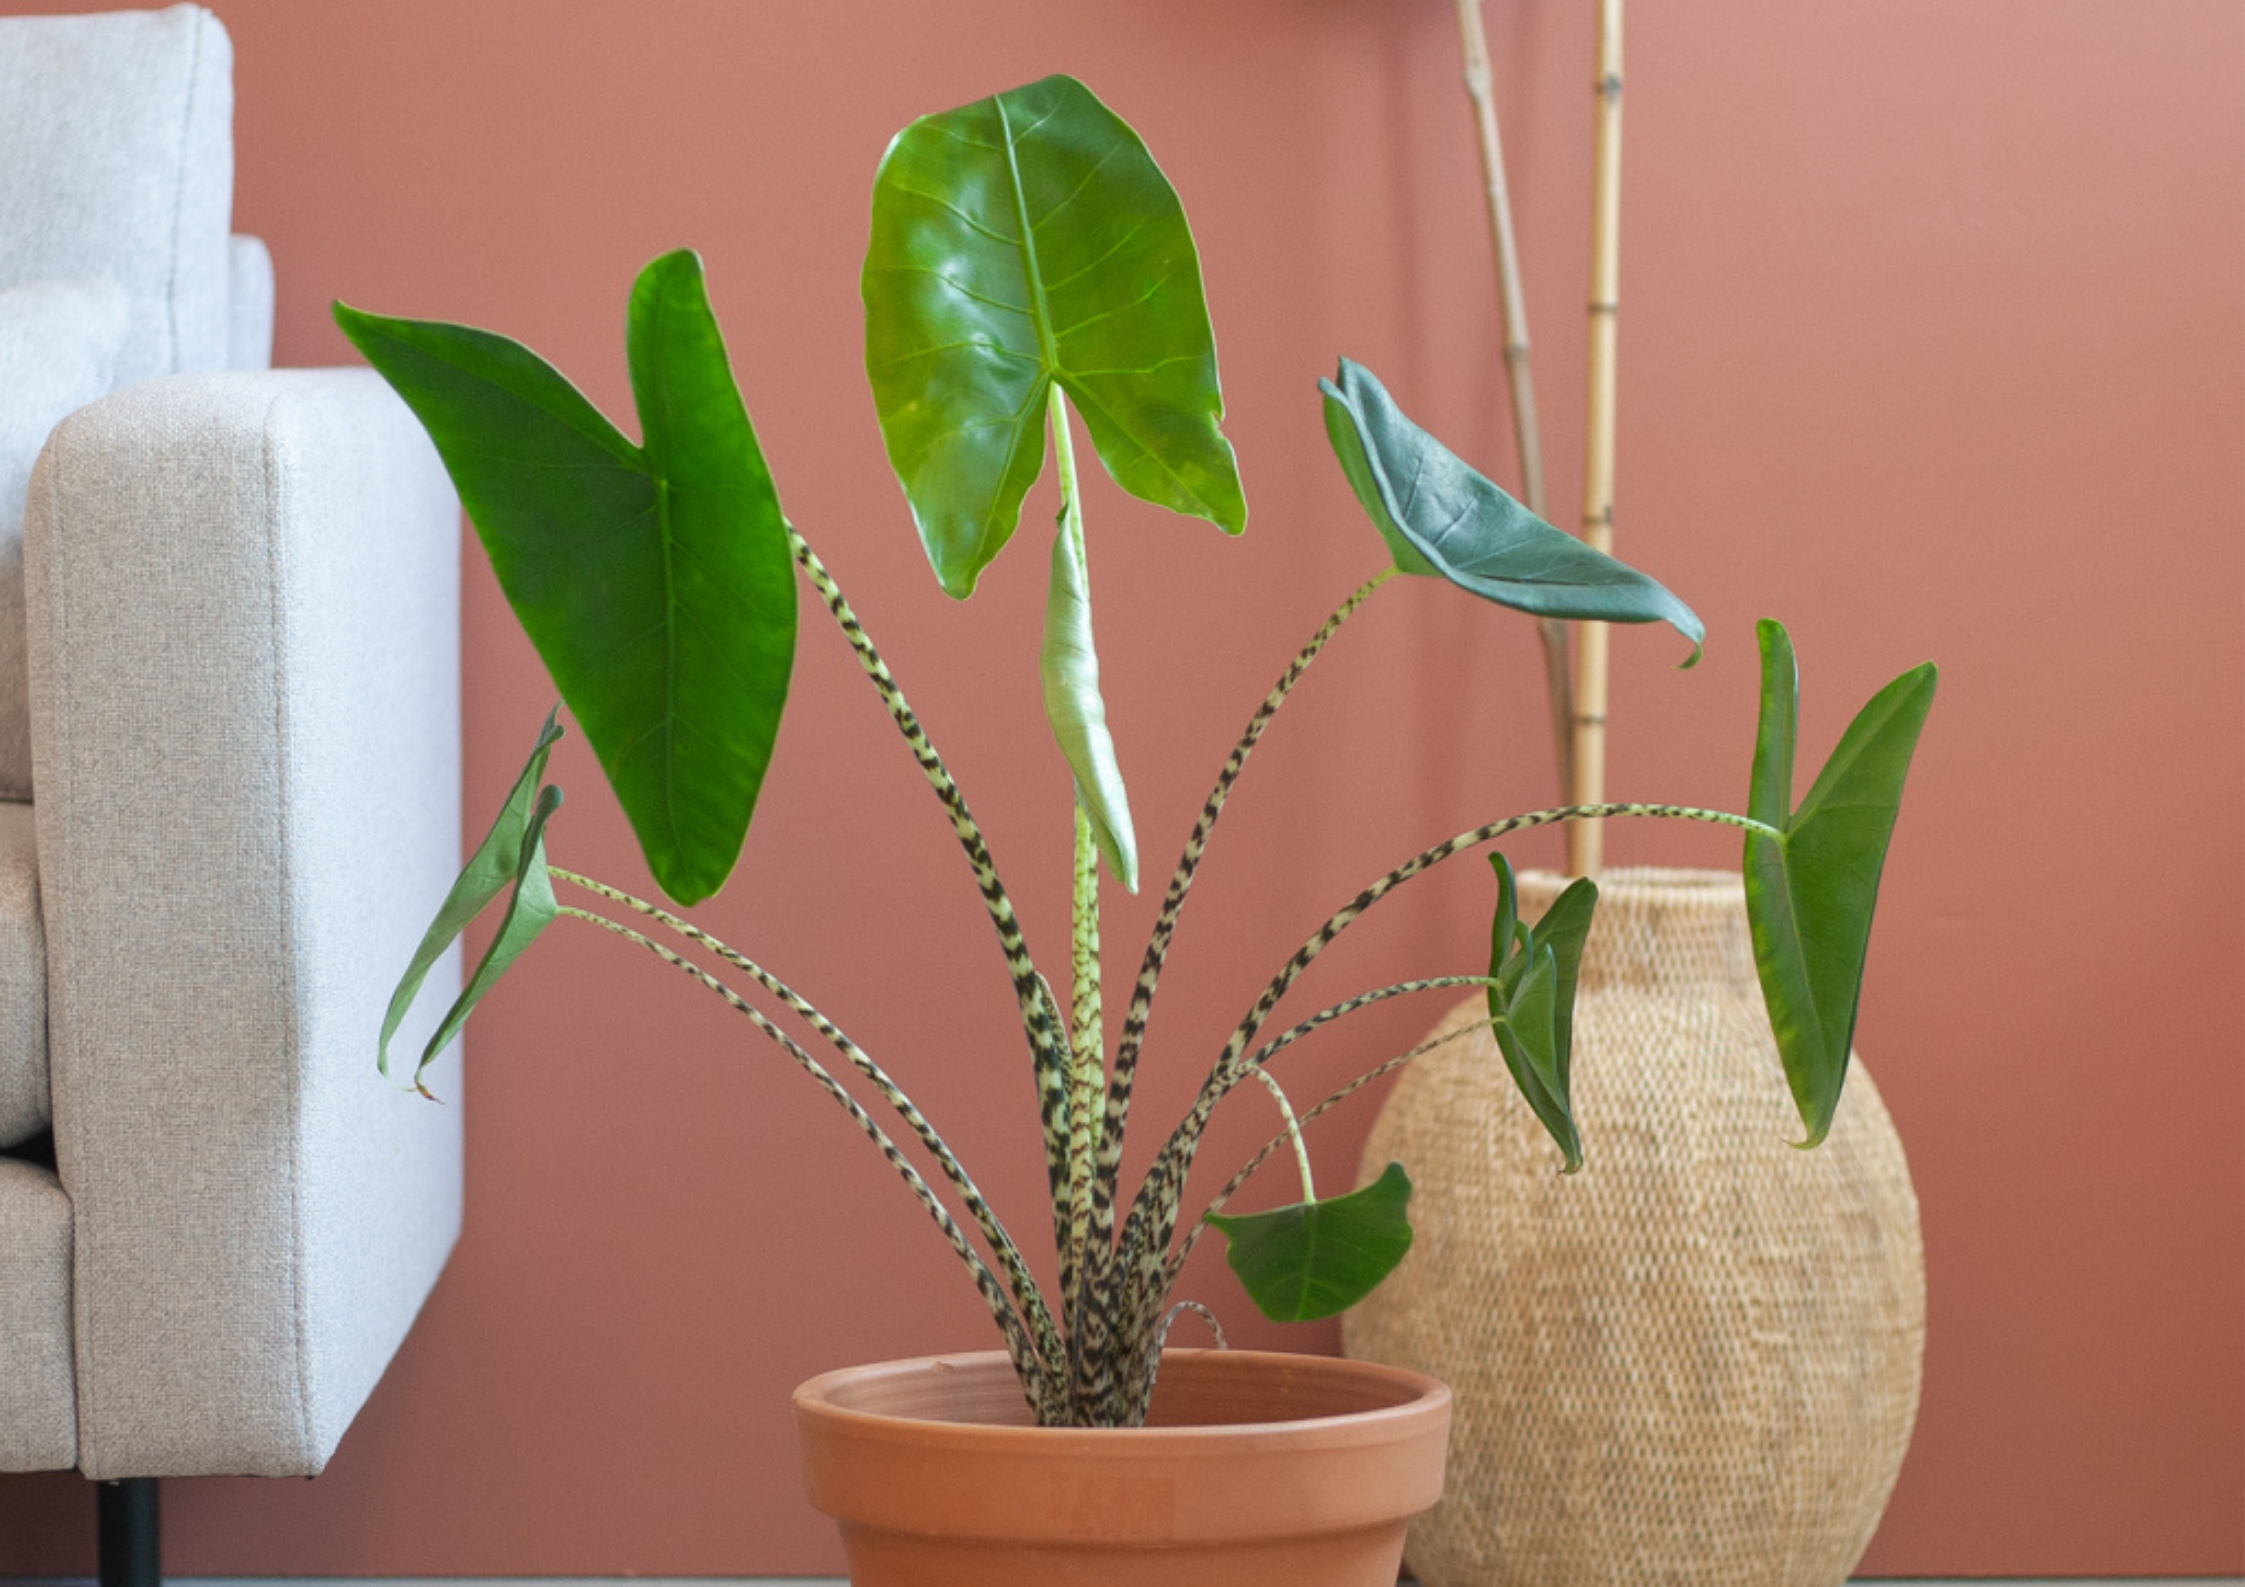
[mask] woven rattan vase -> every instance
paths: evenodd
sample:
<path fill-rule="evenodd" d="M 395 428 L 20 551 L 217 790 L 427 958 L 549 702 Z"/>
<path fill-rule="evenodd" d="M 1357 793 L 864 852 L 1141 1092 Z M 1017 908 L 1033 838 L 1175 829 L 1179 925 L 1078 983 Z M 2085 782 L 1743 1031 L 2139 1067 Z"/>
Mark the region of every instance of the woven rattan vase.
<path fill-rule="evenodd" d="M 1584 958 L 1575 1017 L 1573 1097 L 1588 1161 L 1579 1175 L 1561 1179 L 1558 1154 L 1519 1097 L 1484 1026 L 1405 1069 L 1365 1148 L 1365 1177 L 1397 1158 L 1412 1172 L 1416 1245 L 1397 1274 L 1343 1321 L 1347 1353 L 1432 1374 L 1452 1386 L 1454 1415 L 1446 1498 L 1412 1526 L 1407 1559 L 1427 1587 L 1586 1587 L 1636 1583 L 1754 1587 L 1833 1587 L 1851 1574 L 1881 1517 L 1909 1439 L 1920 1389 L 1925 1285 L 1917 1207 L 1900 1142 L 1869 1075 L 1855 1062 L 1829 1140 L 1804 1153 L 1761 1001 L 1737 875 L 1624 869 L 1607 875 Z M 1545 874 L 1522 879 L 1522 915 L 1534 920 L 1561 883 Z M 1455 1010 L 1443 1029 L 1486 1019 L 1479 995 Z"/>

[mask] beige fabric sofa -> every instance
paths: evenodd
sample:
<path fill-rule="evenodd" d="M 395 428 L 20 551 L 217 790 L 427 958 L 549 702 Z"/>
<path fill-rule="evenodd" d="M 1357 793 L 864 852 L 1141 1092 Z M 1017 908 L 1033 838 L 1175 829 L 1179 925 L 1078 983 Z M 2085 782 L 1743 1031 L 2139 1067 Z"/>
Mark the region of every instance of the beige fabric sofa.
<path fill-rule="evenodd" d="M 268 371 L 274 280 L 263 245 L 231 235 L 231 44 L 209 11 L 182 5 L 164 11 L 50 18 L 0 16 L 0 791 L 0 1027 L 0 1471 L 78 1468 L 94 1478 L 318 1473 L 408 1330 L 454 1243 L 460 1218 L 461 1111 L 401 1095 L 376 1076 L 373 1045 L 388 992 L 458 866 L 458 509 L 436 455 L 404 407 L 365 369 Z M 448 962 L 421 1018 L 430 1023 L 459 983 Z M 36 465 L 3 455 L 31 432 Z"/>

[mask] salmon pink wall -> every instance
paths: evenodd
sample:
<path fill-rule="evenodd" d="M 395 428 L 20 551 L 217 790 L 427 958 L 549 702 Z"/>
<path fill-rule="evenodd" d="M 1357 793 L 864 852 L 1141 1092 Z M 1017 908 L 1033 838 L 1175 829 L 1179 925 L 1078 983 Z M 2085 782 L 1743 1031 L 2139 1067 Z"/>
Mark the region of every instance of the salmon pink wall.
<path fill-rule="evenodd" d="M 1879 682 L 1930 655 L 1945 677 L 1895 846 L 1859 1036 L 1910 1149 L 1923 1205 L 1932 1299 L 1917 1441 L 1866 1569 L 1887 1575 L 2237 1573 L 2245 1564 L 2245 9 L 2227 0 L 1697 0 L 1632 8 L 1623 254 L 1619 547 L 1694 602 L 1711 631 L 1706 665 L 1680 674 L 1672 635 L 1617 635 L 1612 788 L 1622 796 L 1740 800 L 1753 728 L 1754 618 L 1784 616 L 1801 648 L 1815 754 Z M 858 358 L 867 187 L 888 136 L 910 118 L 1061 68 L 1082 76 L 1147 135 L 1195 220 L 1253 521 L 1237 543 L 1096 487 L 1088 508 L 1110 703 L 1150 857 L 1179 841 L 1235 732 L 1300 640 L 1382 558 L 1324 450 L 1313 384 L 1343 352 L 1375 367 L 1416 415 L 1508 479 L 1502 370 L 1450 9 L 1436 0 L 970 0 L 783 5 L 704 0 L 222 0 L 238 53 L 238 224 L 273 245 L 281 363 L 344 361 L 327 300 L 498 326 L 543 350 L 614 411 L 629 409 L 619 333 L 631 273 L 662 249 L 697 246 L 787 505 L 852 594 L 977 805 L 1042 948 L 1064 948 L 1067 786 L 1039 719 L 1032 673 L 1042 558 L 1005 557 L 969 609 L 936 592 L 883 459 Z M 563 928 L 503 987 L 438 1085 L 469 1108 L 468 1232 L 416 1331 L 321 1481 L 181 1481 L 167 1490 L 172 1569 L 187 1575 L 748 1574 L 831 1571 L 838 1551 L 797 1492 L 787 1390 L 827 1366 L 991 1342 L 974 1292 L 847 1122 L 727 1013 L 621 946 Z M 1244 782 L 1185 927 L 1141 1105 L 1168 1115 L 1269 970 L 1328 911 L 1404 854 L 1493 814 L 1548 802 L 1533 641 L 1525 623 L 1413 580 L 1383 593 L 1306 684 Z M 999 965 L 950 837 L 835 634 L 809 617 L 775 778 L 733 886 L 702 918 L 810 992 L 906 1077 L 1020 1228 L 1038 1221 L 1032 1097 Z M 1583 0 L 1488 0 L 1562 522 L 1579 468 L 1592 8 Z M 467 625 L 468 817 L 480 829 L 548 704 L 549 686 L 471 552 Z M 1405 973 L 1471 970 L 1486 923 L 1486 873 L 1459 865 L 1355 932 L 1320 968 L 1311 1006 Z M 91 1502 L 74 1478 L 0 1479 L 0 1574 L 89 1569 Z M 643 880 L 622 820 L 574 738 L 555 762 L 572 798 L 553 839 L 566 862 L 630 885 Z M 1303 1049 L 1299 1090 L 1314 1095 L 1433 1019 L 1389 1009 Z M 1333 1328 L 1259 1325 L 1215 1260 L 1188 1277 L 1247 1343 L 1330 1349 Z M 1616 861 L 1735 862 L 1718 836 L 1636 826 L 1609 835 Z M 1315 1142 L 1321 1174 L 1346 1178 L 1368 1122 L 1352 1114 Z M 1217 1127 L 1209 1162 L 1239 1153 L 1270 1124 L 1251 1097 Z M 1117 902 L 1108 930 L 1127 962 L 1152 898 Z"/>

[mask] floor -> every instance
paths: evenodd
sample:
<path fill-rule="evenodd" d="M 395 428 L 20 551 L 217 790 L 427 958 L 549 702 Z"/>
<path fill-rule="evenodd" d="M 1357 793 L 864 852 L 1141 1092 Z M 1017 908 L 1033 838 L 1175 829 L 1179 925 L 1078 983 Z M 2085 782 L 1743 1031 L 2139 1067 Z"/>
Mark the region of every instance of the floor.
<path fill-rule="evenodd" d="M 607 1579 L 586 1577 L 526 1578 L 351 1578 L 347 1587 L 492 1587 L 493 1582 L 505 1582 L 507 1587 L 847 1587 L 842 1578 L 653 1578 Z M 2006 1587 L 2159 1587 L 2165 1583 L 2190 1582 L 2195 1587 L 2245 1587 L 2245 1578 L 2228 1577 L 2148 1578 L 2067 1579 L 1981 1578 L 1970 1581 L 1915 1578 L 1894 1582 L 1893 1587 L 1986 1587 L 1999 1580 Z M 171 1577 L 166 1580 L 184 1587 L 287 1587 L 280 1578 L 215 1578 Z M 93 1578 L 0 1577 L 0 1587 L 94 1587 Z M 1858 1578 L 1865 1587 L 1887 1579 Z M 1407 1581 L 1398 1587 L 1416 1587 Z"/>

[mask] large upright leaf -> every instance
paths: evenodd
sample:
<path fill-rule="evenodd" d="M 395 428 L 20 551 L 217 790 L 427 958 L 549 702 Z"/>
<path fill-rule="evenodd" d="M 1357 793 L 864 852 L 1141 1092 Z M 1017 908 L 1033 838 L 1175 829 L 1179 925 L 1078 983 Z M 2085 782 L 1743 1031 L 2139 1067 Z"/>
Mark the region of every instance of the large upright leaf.
<path fill-rule="evenodd" d="M 1227 1259 L 1257 1307 L 1275 1321 L 1309 1321 L 1337 1315 L 1374 1290 L 1408 1253 L 1413 1237 L 1406 1213 L 1412 1186 L 1402 1166 L 1392 1161 L 1374 1183 L 1344 1195 L 1246 1215 L 1211 1215 L 1208 1221 L 1228 1238 Z"/>
<path fill-rule="evenodd" d="M 1910 670 L 1880 691 L 1855 717 L 1804 799 L 1794 808 L 1790 795 L 1798 731 L 1798 667 L 1784 627 L 1766 619 L 1758 629 L 1763 666 L 1761 711 L 1748 814 L 1779 831 L 1775 838 L 1750 832 L 1745 839 L 1744 879 L 1756 964 L 1788 1083 L 1813 1147 L 1831 1128 L 1847 1070 L 1878 887 L 1910 762 L 1938 683 L 1932 662 Z"/>
<path fill-rule="evenodd" d="M 514 341 L 466 326 L 382 317 L 336 304 L 337 323 L 413 409 L 436 443 L 512 606 L 594 749 L 662 888 L 687 904 L 716 892 L 736 862 L 772 753 L 791 672 L 797 608 L 792 556 L 774 487 L 733 378 L 695 254 L 681 250 L 656 259 L 639 275 L 628 310 L 627 351 L 644 443 L 635 447 L 554 368 Z"/>
<path fill-rule="evenodd" d="M 1072 77 L 1055 76 L 915 122 L 893 140 L 875 180 L 870 242 L 863 272 L 867 366 L 890 459 L 907 495 L 924 545 L 944 590 L 963 599 L 1016 529 L 1022 499 L 1042 468 L 1047 390 L 1056 381 L 1080 410 L 1108 473 L 1131 494 L 1238 533 L 1246 514 L 1231 448 L 1218 428 L 1223 408 L 1196 250 L 1180 201 L 1136 133 Z"/>
<path fill-rule="evenodd" d="M 1541 616 L 1625 623 L 1665 621 L 1694 643 L 1694 663 L 1704 628 L 1692 610 L 1656 581 L 1540 519 L 1405 416 L 1370 370 L 1343 358 L 1337 380 L 1320 381 L 1329 441 L 1357 497 L 1404 573 L 1440 577 L 1489 601 Z"/>

